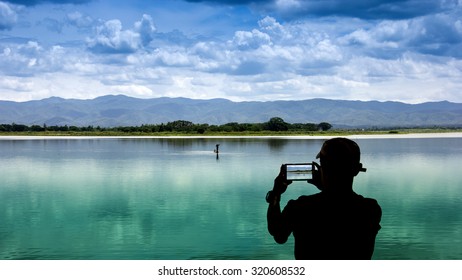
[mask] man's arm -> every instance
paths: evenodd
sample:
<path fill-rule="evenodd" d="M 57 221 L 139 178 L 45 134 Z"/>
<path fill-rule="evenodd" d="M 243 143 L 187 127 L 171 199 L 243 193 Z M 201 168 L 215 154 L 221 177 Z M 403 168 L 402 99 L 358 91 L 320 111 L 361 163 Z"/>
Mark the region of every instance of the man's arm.
<path fill-rule="evenodd" d="M 375 199 L 370 201 L 372 205 L 371 210 L 371 212 L 374 216 L 372 220 L 373 224 L 371 225 L 372 227 L 369 246 L 369 251 L 370 257 L 371 259 L 374 251 L 376 237 L 381 227 L 380 223 L 382 215 L 382 210 L 380 206 Z"/>
<path fill-rule="evenodd" d="M 274 199 L 270 200 L 267 212 L 267 217 L 268 231 L 274 238 L 277 243 L 282 244 L 286 242 L 290 234 L 290 230 L 287 230 L 287 226 L 283 219 L 280 207 L 280 195 L 274 195 Z"/>
<path fill-rule="evenodd" d="M 284 193 L 288 186 L 291 182 L 284 179 L 281 172 L 274 181 L 274 186 L 272 191 L 268 192 L 266 199 L 268 203 L 267 218 L 268 229 L 269 233 L 273 236 L 276 242 L 281 244 L 286 242 L 292 230 L 289 225 L 290 224 L 281 211 L 280 204 L 281 194 Z"/>

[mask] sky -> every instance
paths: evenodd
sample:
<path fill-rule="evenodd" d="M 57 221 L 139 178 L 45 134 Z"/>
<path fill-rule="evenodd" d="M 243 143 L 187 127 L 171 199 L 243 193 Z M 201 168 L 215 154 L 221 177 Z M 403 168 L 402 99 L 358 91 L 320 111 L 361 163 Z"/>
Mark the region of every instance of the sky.
<path fill-rule="evenodd" d="M 119 94 L 140 98 L 183 97 L 198 99 L 224 98 L 235 101 L 299 100 L 317 98 L 366 101 L 371 100 L 417 103 L 446 100 L 462 104 L 462 0 L 184 0 L 0 0 L 0 100 L 21 101 L 36 100 L 55 96 L 64 98 L 91 99 L 104 95 Z"/>

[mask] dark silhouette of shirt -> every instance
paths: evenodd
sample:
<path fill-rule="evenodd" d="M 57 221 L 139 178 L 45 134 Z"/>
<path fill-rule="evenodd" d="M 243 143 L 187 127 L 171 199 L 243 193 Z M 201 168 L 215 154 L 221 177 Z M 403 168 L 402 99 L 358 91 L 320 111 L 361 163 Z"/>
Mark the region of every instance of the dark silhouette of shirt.
<path fill-rule="evenodd" d="M 296 200 L 290 200 L 282 212 L 274 213 L 275 216 L 268 216 L 269 222 L 274 225 L 269 227 L 270 233 L 278 243 L 285 243 L 292 232 L 295 240 L 295 259 L 336 259 L 340 260 L 351 259 L 371 259 L 374 250 L 375 238 L 381 227 L 380 223 L 382 212 L 380 207 L 375 199 L 366 198 L 353 192 L 339 194 L 324 191 L 317 194 L 300 197 Z"/>

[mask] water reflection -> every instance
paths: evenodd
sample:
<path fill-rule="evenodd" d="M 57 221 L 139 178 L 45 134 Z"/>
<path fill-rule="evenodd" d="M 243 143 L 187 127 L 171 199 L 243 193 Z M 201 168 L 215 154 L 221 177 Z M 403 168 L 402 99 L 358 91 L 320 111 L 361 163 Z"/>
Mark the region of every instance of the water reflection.
<path fill-rule="evenodd" d="M 282 246 L 275 243 L 266 231 L 266 204 L 264 197 L 282 163 L 312 161 L 319 150 L 323 140 L 255 139 L 92 139 L 86 140 L 62 140 L 0 141 L 0 174 L 2 181 L 0 188 L 0 259 L 293 259 L 293 242 Z M 355 184 L 358 193 L 377 198 L 383 210 L 382 229 L 378 234 L 374 259 L 462 259 L 462 243 L 460 232 L 462 225 L 462 179 L 459 168 L 462 151 L 462 138 L 451 139 L 385 139 L 357 140 L 363 153 L 362 161 L 369 171 L 357 177 Z M 318 191 L 308 184 L 295 183 L 288 189 L 284 199 L 296 198 L 300 195 Z M 213 149 L 220 142 L 220 156 L 218 162 Z"/>

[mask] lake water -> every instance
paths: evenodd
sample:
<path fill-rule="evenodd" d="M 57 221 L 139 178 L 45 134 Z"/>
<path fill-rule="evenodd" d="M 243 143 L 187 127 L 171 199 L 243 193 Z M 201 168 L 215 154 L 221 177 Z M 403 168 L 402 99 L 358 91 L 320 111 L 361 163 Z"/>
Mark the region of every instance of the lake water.
<path fill-rule="evenodd" d="M 293 239 L 283 245 L 276 244 L 266 230 L 266 203 L 264 198 L 283 162 L 312 162 L 324 141 L 320 139 L 241 138 L 237 139 L 137 139 L 72 139 L 0 140 L 0 259 L 270 259 L 293 259 Z M 382 228 L 377 237 L 374 259 L 462 259 L 462 138 L 448 138 L 356 139 L 362 150 L 362 161 L 368 171 L 355 178 L 355 191 L 365 196 L 376 198 L 383 209 Z M 313 186 L 303 182 L 294 182 L 283 196 L 283 205 L 291 198 L 318 192 Z M 219 158 L 212 152 L 218 142 L 220 146 Z"/>

